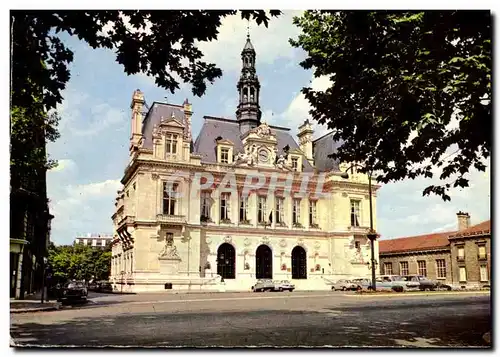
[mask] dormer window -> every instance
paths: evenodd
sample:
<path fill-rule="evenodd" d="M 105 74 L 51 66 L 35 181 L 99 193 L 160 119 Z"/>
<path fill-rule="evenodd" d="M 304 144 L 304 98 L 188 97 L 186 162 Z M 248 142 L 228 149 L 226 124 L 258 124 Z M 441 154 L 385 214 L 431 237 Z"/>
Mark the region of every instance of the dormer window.
<path fill-rule="evenodd" d="M 165 150 L 166 154 L 176 154 L 177 152 L 177 135 L 175 134 L 166 134 Z"/>
<path fill-rule="evenodd" d="M 217 162 L 225 164 L 232 164 L 233 162 L 233 144 L 231 141 L 222 139 L 221 137 L 218 137 L 216 141 L 217 143 Z"/>
<path fill-rule="evenodd" d="M 220 151 L 221 151 L 220 160 L 221 163 L 229 164 L 229 148 L 222 147 Z"/>
<path fill-rule="evenodd" d="M 291 166 L 293 171 L 298 171 L 298 158 L 296 157 L 292 157 L 291 162 Z"/>

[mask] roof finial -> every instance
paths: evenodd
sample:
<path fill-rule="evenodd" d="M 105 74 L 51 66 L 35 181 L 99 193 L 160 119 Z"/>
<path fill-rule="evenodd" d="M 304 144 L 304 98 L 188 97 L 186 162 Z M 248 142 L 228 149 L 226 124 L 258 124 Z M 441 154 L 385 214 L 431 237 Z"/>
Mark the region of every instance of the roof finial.
<path fill-rule="evenodd" d="M 249 23 L 250 25 L 250 21 L 248 18 L 247 22 L 248 20 L 247 27 L 247 39 L 250 39 L 249 26 L 250 28 Z"/>

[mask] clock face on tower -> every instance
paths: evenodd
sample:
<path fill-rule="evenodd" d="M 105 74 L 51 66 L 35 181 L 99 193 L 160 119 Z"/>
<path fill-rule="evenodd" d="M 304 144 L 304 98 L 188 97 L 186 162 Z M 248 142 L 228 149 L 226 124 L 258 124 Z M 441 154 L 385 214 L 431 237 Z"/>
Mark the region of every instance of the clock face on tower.
<path fill-rule="evenodd" d="M 259 161 L 262 162 L 267 162 L 269 158 L 269 154 L 267 150 L 263 149 L 259 151 Z"/>

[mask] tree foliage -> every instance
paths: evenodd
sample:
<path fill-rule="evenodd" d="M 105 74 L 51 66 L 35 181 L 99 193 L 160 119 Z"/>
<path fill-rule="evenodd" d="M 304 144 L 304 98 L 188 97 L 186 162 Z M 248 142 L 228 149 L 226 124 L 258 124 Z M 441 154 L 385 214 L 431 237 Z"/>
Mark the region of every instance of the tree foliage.
<path fill-rule="evenodd" d="M 107 280 L 110 273 L 111 255 L 110 246 L 105 249 L 97 249 L 90 246 L 82 245 L 58 246 L 51 244 L 49 251 L 48 263 L 53 276 L 57 280 L 75 279 L 88 281 L 92 279 L 97 280 Z"/>
<path fill-rule="evenodd" d="M 433 167 L 442 171 L 436 184 L 425 188 L 423 195 L 434 193 L 449 201 L 448 190 L 452 187 L 468 187 L 466 175 L 472 167 L 485 171 L 484 159 L 489 157 L 491 149 L 491 15 L 489 11 L 353 11 L 343 12 L 321 11 L 308 11 L 293 21 L 302 29 L 302 34 L 290 41 L 293 46 L 303 48 L 308 56 L 300 65 L 307 70 L 313 68 L 315 77 L 328 76 L 333 84 L 324 92 L 305 87 L 302 92 L 312 105 L 311 115 L 317 121 L 335 130 L 334 139 L 341 141 L 342 145 L 332 158 L 347 162 L 358 162 L 376 175 L 377 180 L 384 183 L 421 176 L 433 178 Z M 459 125 L 452 125 L 454 116 Z"/>
<path fill-rule="evenodd" d="M 43 90 L 43 105 L 47 111 L 55 108 L 62 100 L 61 92 L 70 78 L 69 64 L 73 61 L 73 52 L 67 48 L 58 36 L 61 31 L 77 37 L 86 42 L 92 47 L 113 49 L 116 53 L 116 59 L 124 68 L 126 74 L 144 73 L 154 77 L 157 85 L 173 92 L 179 88 L 179 81 L 172 75 L 176 74 L 184 82 L 192 85 L 193 94 L 200 96 L 205 93 L 207 82 L 211 83 L 223 73 L 215 64 L 203 61 L 203 53 L 196 47 L 196 41 L 212 41 L 217 39 L 218 29 L 224 17 L 237 14 L 237 11 L 210 11 L 196 10 L 174 11 L 140 11 L 136 10 L 80 11 L 66 10 L 68 11 L 11 11 L 12 50 L 12 105 L 24 108 L 31 106 L 39 88 Z M 269 16 L 278 16 L 281 12 L 273 9 L 269 13 L 259 10 L 243 10 L 239 12 L 243 19 L 254 20 L 259 24 L 268 25 Z"/>

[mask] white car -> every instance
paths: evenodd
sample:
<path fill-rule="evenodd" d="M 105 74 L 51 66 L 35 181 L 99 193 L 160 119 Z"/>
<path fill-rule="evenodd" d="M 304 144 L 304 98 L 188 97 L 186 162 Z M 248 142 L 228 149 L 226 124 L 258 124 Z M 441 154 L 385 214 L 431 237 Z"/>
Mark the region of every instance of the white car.
<path fill-rule="evenodd" d="M 282 280 L 280 281 L 274 281 L 274 290 L 277 291 L 288 291 L 292 292 L 295 288 L 296 287 L 287 280 Z"/>
<path fill-rule="evenodd" d="M 336 291 L 340 290 L 344 291 L 349 290 L 357 290 L 358 286 L 358 285 L 349 280 L 345 279 L 341 279 L 332 285 L 332 290 Z"/>

